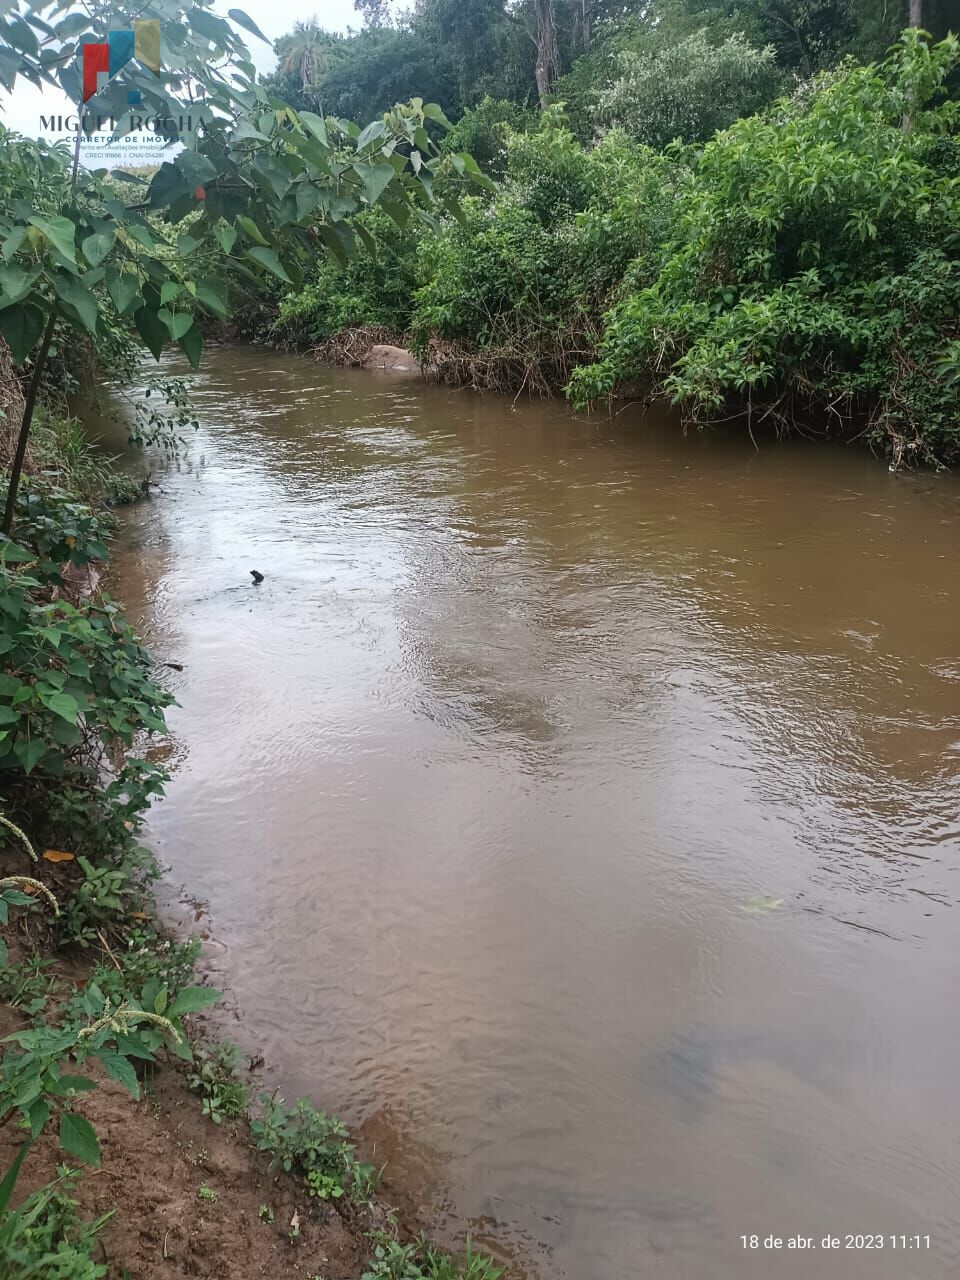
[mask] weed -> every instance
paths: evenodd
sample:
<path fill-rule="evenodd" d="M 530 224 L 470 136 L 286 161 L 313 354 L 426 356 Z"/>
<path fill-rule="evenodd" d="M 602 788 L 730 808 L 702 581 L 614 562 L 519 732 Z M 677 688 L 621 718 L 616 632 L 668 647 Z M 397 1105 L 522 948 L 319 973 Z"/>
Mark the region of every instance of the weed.
<path fill-rule="evenodd" d="M 373 1238 L 375 1242 L 371 1258 L 360 1280 L 499 1280 L 503 1273 L 490 1257 L 475 1251 L 468 1237 L 463 1253 L 454 1255 L 438 1250 L 423 1237 L 418 1238 L 414 1243 L 403 1245 L 384 1233 L 377 1233 Z"/>
<path fill-rule="evenodd" d="M 7 1210 L 0 1220 L 0 1256 L 4 1280 L 34 1280 L 39 1277 L 49 1277 L 53 1280 L 97 1280 L 106 1275 L 107 1267 L 92 1260 L 98 1233 L 112 1215 L 108 1214 L 93 1222 L 84 1222 L 78 1216 L 76 1202 L 70 1197 L 76 1176 L 61 1167 L 55 1180 L 32 1195 L 16 1210 Z"/>
<path fill-rule="evenodd" d="M 337 1199 L 343 1196 L 344 1188 L 336 1178 L 316 1170 L 314 1170 L 307 1174 L 306 1179 L 308 1190 L 311 1197 L 319 1198 L 324 1200 Z"/>
<path fill-rule="evenodd" d="M 260 1220 L 269 1224 L 273 1223 L 275 1219 L 275 1212 L 271 1205 L 263 1203 L 259 1206 L 258 1215 Z"/>
<path fill-rule="evenodd" d="M 111 506 L 129 505 L 141 499 L 144 495 L 144 484 L 134 476 L 123 472 L 111 472 L 107 478 L 106 489 L 106 499 Z"/>
<path fill-rule="evenodd" d="M 261 1094 L 260 1099 L 262 1112 L 250 1122 L 254 1145 L 271 1156 L 271 1164 L 304 1179 L 311 1196 L 327 1199 L 338 1199 L 348 1190 L 355 1201 L 368 1200 L 378 1175 L 371 1166 L 356 1161 L 346 1128 L 338 1119 L 316 1110 L 308 1099 L 302 1098 L 290 1109 L 275 1095 Z"/>
<path fill-rule="evenodd" d="M 192 1090 L 202 1095 L 202 1112 L 218 1125 L 225 1119 L 238 1119 L 246 1113 L 249 1102 L 249 1088 L 236 1079 L 236 1072 L 243 1055 L 239 1047 L 226 1040 L 215 1044 L 194 1049 L 194 1069 L 189 1076 L 189 1084 Z"/>
<path fill-rule="evenodd" d="M 54 962 L 33 953 L 20 962 L 0 970 L 0 1002 L 19 1008 L 31 1019 L 41 1014 L 56 983 L 48 972 Z"/>
<path fill-rule="evenodd" d="M 208 1202 L 216 1202 L 217 1198 L 217 1193 L 213 1188 L 205 1184 L 201 1184 L 198 1189 L 198 1197 L 201 1201 Z"/>

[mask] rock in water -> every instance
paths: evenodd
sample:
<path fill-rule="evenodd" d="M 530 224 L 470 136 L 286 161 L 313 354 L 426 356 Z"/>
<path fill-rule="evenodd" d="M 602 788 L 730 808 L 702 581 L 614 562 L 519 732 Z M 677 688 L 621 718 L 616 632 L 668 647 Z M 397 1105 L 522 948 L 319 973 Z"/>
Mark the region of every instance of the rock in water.
<path fill-rule="evenodd" d="M 420 366 L 415 357 L 408 351 L 402 348 L 386 344 L 377 344 L 371 347 L 369 355 L 363 363 L 364 369 L 379 369 L 393 372 L 420 373 Z"/>
<path fill-rule="evenodd" d="M 259 585 L 264 579 L 264 575 L 256 570 L 250 570 L 254 585 Z"/>

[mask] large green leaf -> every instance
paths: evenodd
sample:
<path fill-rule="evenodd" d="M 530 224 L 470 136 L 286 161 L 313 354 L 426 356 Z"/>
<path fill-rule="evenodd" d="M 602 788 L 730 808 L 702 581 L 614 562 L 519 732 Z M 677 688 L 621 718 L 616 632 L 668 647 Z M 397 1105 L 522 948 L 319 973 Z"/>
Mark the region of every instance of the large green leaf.
<path fill-rule="evenodd" d="M 28 272 L 17 266 L 11 265 L 0 268 L 0 289 L 3 293 L 0 297 L 0 308 L 9 306 L 20 301 L 28 295 L 39 274 L 38 272 Z"/>
<path fill-rule="evenodd" d="M 39 762 L 47 752 L 46 746 L 42 741 L 35 739 L 17 741 L 14 745 L 14 753 L 22 766 L 26 774 L 30 774 Z"/>
<path fill-rule="evenodd" d="M 167 327 L 160 318 L 157 311 L 147 306 L 142 306 L 134 314 L 134 322 L 145 344 L 157 360 L 159 360 L 162 349 L 169 335 Z"/>
<path fill-rule="evenodd" d="M 213 988 L 203 987 L 189 987 L 180 991 L 168 1009 L 168 1017 L 180 1017 L 186 1014 L 200 1011 L 216 1003 L 221 997 L 223 993 Z"/>
<path fill-rule="evenodd" d="M 366 198 L 371 205 L 376 204 L 380 197 L 395 175 L 395 171 L 392 165 L 385 163 L 378 163 L 373 165 L 359 164 L 355 165 L 354 169 L 359 175 L 362 181 Z"/>
<path fill-rule="evenodd" d="M 51 711 L 71 724 L 75 724 L 79 713 L 79 706 L 76 699 L 70 694 L 63 692 L 55 692 L 47 695 L 42 695 L 43 704 Z"/>
<path fill-rule="evenodd" d="M 28 301 L 0 310 L 0 332 L 10 348 L 16 364 L 22 364 L 36 344 L 42 334 L 44 326 L 44 316 L 39 307 Z"/>
<path fill-rule="evenodd" d="M 60 1144 L 64 1150 L 78 1159 L 95 1167 L 99 1167 L 100 1161 L 99 1144 L 93 1127 L 86 1118 L 71 1112 L 61 1114 L 60 1125 Z"/>
<path fill-rule="evenodd" d="M 233 227 L 226 225 L 218 225 L 214 230 L 214 234 L 224 254 L 229 255 L 237 239 L 237 231 Z"/>
<path fill-rule="evenodd" d="M 193 324 L 193 318 L 190 313 L 181 311 L 172 313 L 163 308 L 159 314 L 169 330 L 171 337 L 175 340 L 180 340 L 189 330 Z"/>
<path fill-rule="evenodd" d="M 140 1099 L 140 1088 L 133 1066 L 124 1056 L 106 1049 L 96 1050 L 96 1056 L 100 1061 L 111 1078 L 125 1087 L 134 1099 Z"/>
<path fill-rule="evenodd" d="M 91 18 L 84 14 L 71 14 L 58 24 L 55 29 L 57 38 L 62 41 L 69 39 L 87 30 L 91 24 Z"/>
<path fill-rule="evenodd" d="M 437 122 L 448 129 L 452 128 L 452 125 L 440 107 L 434 103 L 426 103 L 423 108 L 423 115 L 427 118 Z"/>
<path fill-rule="evenodd" d="M 277 277 L 287 283 L 293 283 L 273 249 L 255 246 L 247 250 L 247 256 L 260 264 Z"/>
<path fill-rule="evenodd" d="M 115 240 L 115 233 L 111 231 L 93 233 L 85 238 L 82 243 L 83 254 L 90 266 L 95 267 L 99 265 L 111 250 Z"/>
<path fill-rule="evenodd" d="M 139 282 L 135 277 L 129 274 L 120 274 L 107 281 L 108 291 L 120 315 L 124 315 L 130 308 L 139 295 Z"/>
<path fill-rule="evenodd" d="M 386 132 L 386 125 L 383 119 L 372 121 L 363 129 L 356 141 L 357 150 L 362 150 L 369 142 L 383 137 Z"/>
<path fill-rule="evenodd" d="M 98 313 L 96 297 L 86 284 L 81 281 L 69 280 L 64 277 L 58 277 L 55 281 L 55 288 L 59 297 L 73 309 L 81 322 L 92 334 L 96 332 Z"/>
<path fill-rule="evenodd" d="M 11 50 L 0 48 L 0 81 L 8 90 L 13 88 L 16 77 L 22 66 L 22 59 Z"/>
<path fill-rule="evenodd" d="M 193 151 L 182 151 L 174 163 L 191 188 L 203 185 L 214 180 L 217 175 L 217 169 L 207 157 Z"/>
<path fill-rule="evenodd" d="M 35 214 L 29 218 L 29 223 L 39 229 L 51 244 L 65 259 L 74 264 L 76 263 L 75 242 L 75 225 L 70 219 L 64 216 L 43 216 Z"/>
<path fill-rule="evenodd" d="M 259 174 L 278 200 L 282 200 L 291 185 L 291 175 L 283 165 L 272 162 L 259 156 L 253 166 L 254 171 Z"/>
<path fill-rule="evenodd" d="M 199 367 L 202 350 L 202 334 L 198 325 L 194 323 L 179 340 L 179 344 L 190 362 L 191 366 L 195 371 Z"/>
<path fill-rule="evenodd" d="M 322 117 L 308 111 L 299 112 L 299 121 L 324 147 L 328 147 L 328 137 L 325 122 Z"/>
<path fill-rule="evenodd" d="M 221 279 L 213 277 L 204 277 L 197 283 L 196 294 L 197 300 L 216 313 L 220 318 L 226 320 L 228 313 L 227 300 L 225 283 Z"/>
<path fill-rule="evenodd" d="M 202 9 L 199 5 L 190 10 L 189 23 L 191 31 L 198 33 L 222 49 L 227 49 L 233 37 L 233 33 L 228 23 L 223 19 Z"/>
<path fill-rule="evenodd" d="M 246 215 L 238 215 L 236 219 L 237 223 L 250 239 L 254 240 L 258 244 L 264 246 L 268 246 L 268 241 L 263 235 L 256 223 Z"/>
<path fill-rule="evenodd" d="M 5 261 L 9 261 L 21 247 L 26 236 L 27 228 L 22 226 L 18 226 L 13 229 L 3 242 L 2 249 L 2 255 Z"/>
<path fill-rule="evenodd" d="M 3 40 L 22 52 L 35 57 L 40 52 L 36 36 L 27 23 L 20 16 L 16 16 L 8 22 L 3 30 Z"/>
<path fill-rule="evenodd" d="M 236 23 L 250 33 L 256 36 L 268 45 L 272 45 L 272 41 L 267 38 L 253 20 L 243 11 L 236 8 L 228 9 L 228 16 Z"/>

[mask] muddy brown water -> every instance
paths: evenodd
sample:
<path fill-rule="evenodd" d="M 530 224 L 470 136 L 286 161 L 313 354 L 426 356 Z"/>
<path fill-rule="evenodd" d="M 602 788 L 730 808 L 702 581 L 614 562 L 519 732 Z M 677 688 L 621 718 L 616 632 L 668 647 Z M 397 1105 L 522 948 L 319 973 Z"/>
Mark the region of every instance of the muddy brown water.
<path fill-rule="evenodd" d="M 160 658 L 173 662 L 175 775 L 149 826 L 175 880 L 206 901 L 237 1003 L 289 1096 L 306 1092 L 360 1128 L 393 1187 L 412 1197 L 448 1241 L 471 1231 L 517 1260 L 522 1275 L 583 1280 L 756 1277 L 948 1278 L 960 1269 L 959 918 L 960 870 L 960 482 L 952 477 L 892 476 L 864 451 L 750 442 L 731 431 L 685 436 L 666 418 L 575 421 L 560 406 L 509 402 L 247 350 L 215 351 L 195 385 L 201 428 L 177 460 L 150 464 L 164 494 L 132 511 L 116 558 L 119 592 Z"/>

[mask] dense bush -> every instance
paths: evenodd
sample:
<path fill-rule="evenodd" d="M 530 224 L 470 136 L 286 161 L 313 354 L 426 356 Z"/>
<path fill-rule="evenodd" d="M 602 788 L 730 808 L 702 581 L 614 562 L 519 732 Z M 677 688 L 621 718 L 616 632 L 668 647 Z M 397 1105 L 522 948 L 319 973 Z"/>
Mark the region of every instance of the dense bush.
<path fill-rule="evenodd" d="M 496 99 L 487 95 L 476 106 L 466 110 L 458 121 L 445 135 L 441 143 L 442 153 L 468 152 L 489 176 L 498 180 L 502 179 L 505 173 L 507 156 L 507 142 L 511 133 L 522 132 L 535 126 L 534 112 L 504 99 Z"/>
<path fill-rule="evenodd" d="M 666 231 L 671 200 L 684 179 L 683 168 L 615 132 L 594 149 L 585 149 L 571 134 L 559 113 L 547 113 L 537 134 L 512 134 L 507 141 L 507 177 L 494 202 L 465 201 L 463 221 L 446 224 L 439 235 L 421 244 L 420 263 L 423 283 L 417 294 L 412 326 L 417 351 L 439 363 L 440 375 L 464 376 L 455 353 L 459 347 L 471 350 L 468 380 L 488 387 L 524 387 L 546 393 L 564 383 L 573 369 L 595 353 L 601 316 L 629 268 L 640 278 Z M 444 344 L 454 344 L 453 364 Z"/>
<path fill-rule="evenodd" d="M 656 53 L 621 53 L 619 60 L 619 77 L 599 96 L 598 119 L 617 125 L 642 142 L 661 148 L 675 138 L 688 142 L 704 140 L 742 116 L 751 115 L 771 101 L 783 88 L 783 75 L 776 64 L 773 47 L 755 48 L 739 32 L 718 44 L 710 43 L 705 31 L 700 31 Z"/>
<path fill-rule="evenodd" d="M 858 419 L 899 460 L 945 461 L 960 457 L 960 105 L 945 99 L 941 88 L 960 60 L 960 45 L 951 37 L 933 47 L 909 32 L 884 67 L 850 67 L 828 74 L 758 117 L 741 120 L 707 144 L 674 213 L 670 251 L 656 279 L 626 296 L 607 316 L 600 361 L 575 373 L 570 388 L 577 404 L 599 400 L 652 375 L 697 419 L 742 403 L 783 424 L 814 413 L 824 429 Z"/>
<path fill-rule="evenodd" d="M 298 291 L 282 297 L 271 335 L 274 341 L 299 345 L 322 343 L 342 329 L 358 326 L 382 326 L 398 336 L 405 333 L 409 325 L 413 294 L 416 284 L 416 258 L 420 230 L 412 223 L 402 231 L 391 218 L 379 211 L 372 211 L 357 219 L 357 224 L 376 241 L 376 253 L 360 252 L 342 265 L 328 255 L 318 257 L 310 277 Z"/>
<path fill-rule="evenodd" d="M 22 491 L 18 511 L 18 542 L 0 541 L 0 771 L 8 774 L 6 791 L 34 773 L 89 785 L 97 784 L 104 769 L 132 744 L 138 731 L 163 730 L 162 708 L 171 700 L 149 677 L 147 657 L 110 598 L 76 598 L 76 585 L 67 576 L 70 570 L 83 571 L 108 555 L 93 511 L 61 492 Z M 135 780 L 128 764 L 125 782 L 133 787 Z M 148 786 L 151 771 L 145 767 L 142 780 Z"/>

